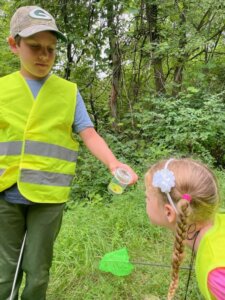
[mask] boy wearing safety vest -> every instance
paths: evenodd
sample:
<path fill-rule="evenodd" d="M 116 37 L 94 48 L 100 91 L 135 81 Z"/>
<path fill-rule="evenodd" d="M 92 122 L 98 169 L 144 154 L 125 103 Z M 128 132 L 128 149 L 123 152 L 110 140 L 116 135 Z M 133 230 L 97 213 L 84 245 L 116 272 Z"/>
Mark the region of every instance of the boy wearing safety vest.
<path fill-rule="evenodd" d="M 77 132 L 91 153 L 107 166 L 112 174 L 117 167 L 124 167 L 132 176 L 131 184 L 135 183 L 138 178 L 135 172 L 128 166 L 117 160 L 105 142 L 96 132 L 86 110 L 84 103 L 75 84 L 50 74 L 55 59 L 57 39 L 66 40 L 65 36 L 58 30 L 54 19 L 48 12 L 37 6 L 26 6 L 18 9 L 12 17 L 10 25 L 10 35 L 8 42 L 12 52 L 19 57 L 21 66 L 20 71 L 8 75 L 0 79 L 0 182 L 1 197 L 0 202 L 0 300 L 17 299 L 23 273 L 26 273 L 26 283 L 20 299 L 27 300 L 41 300 L 45 299 L 53 253 L 53 244 L 60 229 L 63 211 L 65 203 L 68 199 L 71 184 L 75 171 L 78 149 L 78 143 L 71 133 Z M 21 245 L 24 240 L 23 254 L 19 267 L 18 262 L 21 252 Z M 26 232 L 26 240 L 23 238 Z"/>

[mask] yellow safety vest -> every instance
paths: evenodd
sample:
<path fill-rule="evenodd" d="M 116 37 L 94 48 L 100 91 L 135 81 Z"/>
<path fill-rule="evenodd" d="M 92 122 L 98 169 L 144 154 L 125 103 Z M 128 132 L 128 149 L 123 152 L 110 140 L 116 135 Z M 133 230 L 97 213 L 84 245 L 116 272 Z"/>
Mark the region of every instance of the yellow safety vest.
<path fill-rule="evenodd" d="M 0 187 L 0 191 L 5 190 L 17 182 L 19 190 L 23 196 L 33 202 L 44 203 L 62 203 L 68 200 L 71 182 L 74 176 L 79 144 L 73 137 L 72 130 L 76 105 L 76 99 L 77 89 L 76 84 L 70 82 L 53 75 L 49 76 L 39 92 L 35 101 L 29 87 L 23 77 L 18 71 L 14 73 L 0 78 Z"/>
<path fill-rule="evenodd" d="M 195 269 L 196 271 L 196 275 L 199 287 L 201 292 L 205 299 L 209 300 L 213 299 L 208 289 L 207 282 L 209 272 L 216 268 L 221 267 L 225 267 L 225 214 L 217 214 L 215 220 L 213 227 L 205 234 L 200 242 L 199 247 L 197 252 Z"/>

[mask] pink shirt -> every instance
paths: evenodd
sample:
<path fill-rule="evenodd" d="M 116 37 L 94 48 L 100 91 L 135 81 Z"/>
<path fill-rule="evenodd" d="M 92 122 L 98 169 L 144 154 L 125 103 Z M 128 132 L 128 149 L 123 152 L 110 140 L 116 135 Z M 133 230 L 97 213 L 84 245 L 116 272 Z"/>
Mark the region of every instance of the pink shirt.
<path fill-rule="evenodd" d="M 209 273 L 208 278 L 208 286 L 209 290 L 216 300 L 225 300 L 225 268 L 216 268 Z"/>

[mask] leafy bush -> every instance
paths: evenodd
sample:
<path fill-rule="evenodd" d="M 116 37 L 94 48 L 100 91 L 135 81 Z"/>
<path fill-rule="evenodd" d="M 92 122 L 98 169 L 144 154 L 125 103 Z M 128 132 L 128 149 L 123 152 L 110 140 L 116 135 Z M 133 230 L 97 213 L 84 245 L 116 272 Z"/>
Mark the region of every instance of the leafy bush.
<path fill-rule="evenodd" d="M 98 204 L 98 203 L 110 201 L 111 196 L 107 190 L 107 186 L 110 180 L 110 174 L 103 164 L 101 164 L 95 157 L 94 158 L 82 144 L 81 146 L 80 155 L 78 161 L 76 175 L 74 179 L 74 183 L 71 190 L 71 199 L 78 202 L 82 201 L 85 206 L 87 203 Z"/>
<path fill-rule="evenodd" d="M 163 97 L 153 98 L 145 98 L 135 106 L 135 114 L 136 129 L 129 128 L 126 119 L 124 122 L 123 138 L 127 136 L 126 143 L 127 149 L 131 145 L 135 143 L 137 148 L 137 153 L 142 154 L 141 156 L 144 160 L 147 154 L 150 160 L 168 155 L 198 157 L 210 165 L 220 166 L 225 167 L 225 104 L 222 95 L 198 95 L 189 93 L 185 95 L 181 95 L 180 98 L 167 98 Z M 129 114 L 125 115 L 128 121 Z"/>

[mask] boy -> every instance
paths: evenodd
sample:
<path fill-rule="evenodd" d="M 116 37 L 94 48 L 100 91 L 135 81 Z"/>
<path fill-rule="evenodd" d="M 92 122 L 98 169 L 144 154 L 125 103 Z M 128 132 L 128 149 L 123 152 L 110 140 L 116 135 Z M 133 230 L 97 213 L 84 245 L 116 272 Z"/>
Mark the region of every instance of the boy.
<path fill-rule="evenodd" d="M 1 193 L 0 208 L 0 300 L 13 299 L 17 299 L 23 271 L 26 275 L 26 283 L 21 298 L 25 300 L 40 300 L 45 299 L 53 253 L 53 244 L 60 229 L 64 205 L 68 198 L 71 181 L 74 175 L 78 148 L 78 143 L 72 136 L 72 131 L 78 133 L 91 153 L 106 165 L 112 174 L 117 167 L 122 167 L 128 170 L 133 178 L 131 184 L 136 182 L 138 178 L 135 172 L 128 166 L 118 161 L 102 138 L 97 134 L 89 117 L 82 99 L 75 84 L 50 74 L 55 58 L 57 39 L 66 40 L 65 36 L 59 31 L 52 16 L 48 12 L 37 6 L 26 6 L 18 9 L 12 17 L 10 25 L 11 34 L 8 40 L 11 51 L 20 58 L 20 71 L 11 74 L 0 79 L 0 86 L 1 90 L 0 101 L 1 108 L 0 123 L 0 189 Z M 16 282 L 15 289 L 12 288 L 20 251 L 25 232 L 26 238 L 23 256 Z"/>

